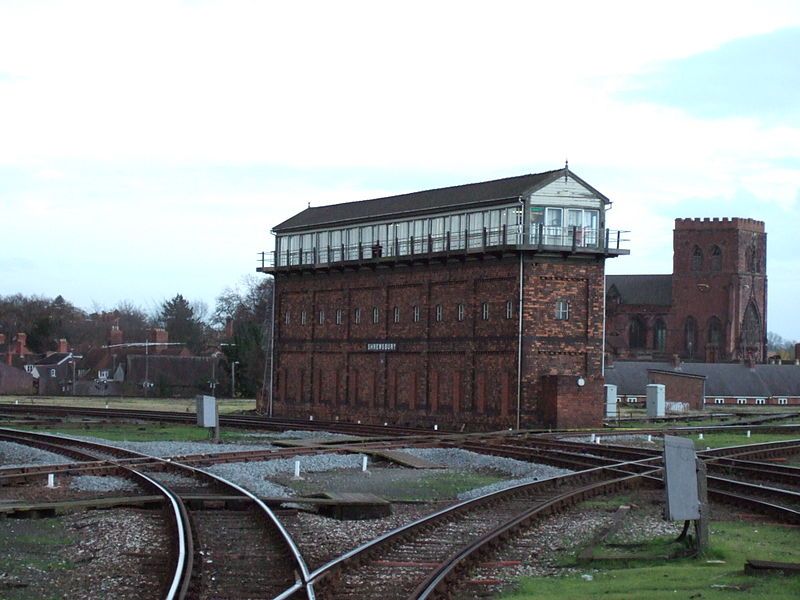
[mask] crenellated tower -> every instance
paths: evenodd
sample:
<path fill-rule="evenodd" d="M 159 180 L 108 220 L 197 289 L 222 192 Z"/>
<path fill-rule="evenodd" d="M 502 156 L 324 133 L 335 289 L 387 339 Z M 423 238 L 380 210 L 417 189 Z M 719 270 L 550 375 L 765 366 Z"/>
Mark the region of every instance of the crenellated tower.
<path fill-rule="evenodd" d="M 667 337 L 671 351 L 685 358 L 712 362 L 753 359 L 757 362 L 765 362 L 767 321 L 766 233 L 763 221 L 743 218 L 675 219 L 672 289 L 672 309 L 669 319 Z"/>

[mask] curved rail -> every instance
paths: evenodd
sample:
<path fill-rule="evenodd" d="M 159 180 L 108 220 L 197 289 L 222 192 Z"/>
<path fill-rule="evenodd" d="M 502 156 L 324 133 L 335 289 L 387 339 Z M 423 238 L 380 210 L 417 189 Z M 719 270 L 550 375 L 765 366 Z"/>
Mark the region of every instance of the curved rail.
<path fill-rule="evenodd" d="M 188 514 L 182 501 L 175 493 L 141 472 L 123 465 L 117 465 L 120 473 L 165 497 L 171 510 L 168 526 L 176 533 L 173 539 L 176 543 L 174 554 L 174 564 L 165 595 L 165 600 L 179 600 L 185 597 L 192 571 L 193 542 Z M 50 440 L 61 439 L 72 442 L 72 438 L 60 438 L 51 434 L 36 434 L 5 428 L 0 430 L 0 439 L 31 445 L 56 453 L 67 454 L 75 458 L 84 458 L 91 461 L 97 460 L 95 455 L 70 448 L 65 448 L 51 441 L 46 441 L 35 438 L 40 437 Z M 115 447 L 94 444 L 105 451 Z"/>
<path fill-rule="evenodd" d="M 308 600 L 315 600 L 314 586 L 310 581 L 309 569 L 294 540 L 272 510 L 255 495 L 238 485 L 212 473 L 198 468 L 153 456 L 104 444 L 50 434 L 29 432 L 10 429 L 0 429 L 0 437 L 42 447 L 61 453 L 70 452 L 74 457 L 84 453 L 77 450 L 52 443 L 50 439 L 105 453 L 130 457 L 145 461 L 149 465 L 156 463 L 167 468 L 186 472 L 212 481 L 218 485 L 228 488 L 251 500 L 266 517 L 268 522 L 276 528 L 287 547 L 302 579 L 277 597 L 289 597 L 304 588 Z M 120 469 L 131 473 L 138 479 L 146 482 L 161 493 L 166 493 L 173 508 L 175 517 L 174 523 L 178 539 L 177 561 L 166 598 L 170 600 L 183 598 L 188 590 L 192 571 L 193 545 L 188 515 L 184 504 L 178 496 L 148 476 L 127 466 L 119 465 Z M 97 460 L 94 455 L 84 454 L 92 460 Z"/>
<path fill-rule="evenodd" d="M 492 506 L 504 501 L 554 486 L 559 486 L 572 481 L 579 484 L 585 481 L 592 481 L 591 485 L 585 486 L 572 493 L 579 494 L 599 484 L 632 477 L 630 473 L 622 473 L 622 478 L 618 469 L 602 466 L 560 477 L 556 477 L 520 484 L 457 503 L 398 528 L 387 532 L 378 537 L 351 550 L 315 569 L 310 575 L 312 581 L 319 584 L 325 579 L 333 577 L 349 564 L 358 564 L 370 554 L 412 534 L 422 531 L 434 524 L 453 518 L 458 514 L 477 510 L 485 505 Z M 638 463 L 643 464 L 655 459 L 647 459 Z M 571 494 L 565 494 L 564 499 L 569 498 Z M 597 479 L 605 480 L 598 483 Z"/>

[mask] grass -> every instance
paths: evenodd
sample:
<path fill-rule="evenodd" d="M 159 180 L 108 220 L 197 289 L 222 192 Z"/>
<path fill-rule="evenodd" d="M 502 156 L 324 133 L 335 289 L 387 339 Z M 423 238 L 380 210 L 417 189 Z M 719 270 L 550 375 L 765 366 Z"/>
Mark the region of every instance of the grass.
<path fill-rule="evenodd" d="M 696 433 L 691 436 L 694 442 L 696 449 L 703 450 L 707 448 L 718 448 L 732 446 L 798 439 L 798 434 L 763 433 L 753 432 L 750 438 L 746 437 L 746 432 L 708 432 L 703 434 L 704 439 L 700 440 Z"/>
<path fill-rule="evenodd" d="M 88 397 L 7 396 L 0 396 L 0 403 L 11 404 L 17 402 L 21 405 L 49 405 L 88 408 L 103 408 L 108 404 L 109 408 L 116 409 L 169 411 L 185 413 L 195 413 L 195 399 L 150 398 L 136 397 L 106 397 L 102 398 Z M 255 399 L 230 399 L 218 398 L 219 414 L 228 414 L 255 410 Z"/>
<path fill-rule="evenodd" d="M 447 471 L 440 473 L 423 473 L 416 481 L 405 482 L 402 489 L 393 494 L 392 498 L 399 501 L 438 500 L 454 498 L 460 493 L 491 484 L 503 479 L 502 477 L 478 473 L 461 471 L 457 472 Z"/>
<path fill-rule="evenodd" d="M 210 437 L 209 430 L 193 425 L 162 424 L 156 423 L 143 425 L 122 423 L 114 424 L 64 423 L 57 426 L 20 426 L 14 425 L 14 428 L 58 434 L 65 434 L 94 437 L 111 441 L 208 441 Z M 254 441 L 247 433 L 239 430 L 227 430 L 223 427 L 221 431 L 221 441 L 227 442 Z"/>
<path fill-rule="evenodd" d="M 63 553 L 58 552 L 58 548 L 66 548 L 75 541 L 70 537 L 58 519 L 17 520 L 13 519 L 2 519 L 0 523 L 0 573 L 11 580 L 18 578 L 23 583 L 37 578 L 37 572 L 72 571 L 76 566 L 62 557 Z M 30 600 L 43 598 L 41 589 L 31 588 L 0 588 L 0 597 L 10 600 Z M 59 597 L 58 592 L 53 592 L 53 598 Z"/>
<path fill-rule="evenodd" d="M 459 493 L 494 483 L 502 478 L 497 476 L 478 473 L 445 471 L 423 472 L 404 469 L 383 469 L 374 471 L 373 477 L 366 477 L 358 471 L 327 473 L 312 473 L 305 475 L 305 481 L 288 480 L 281 482 L 302 495 L 334 490 L 345 490 L 349 492 L 372 493 L 389 500 L 401 502 L 450 500 L 456 497 Z"/>
<path fill-rule="evenodd" d="M 631 559 L 618 561 L 599 561 L 578 566 L 574 554 L 561 561 L 561 565 L 571 568 L 565 577 L 523 578 L 517 590 L 502 596 L 504 600 L 584 599 L 625 600 L 636 598 L 651 600 L 677 599 L 720 600 L 734 598 L 750 599 L 793 600 L 800 597 L 800 577 L 786 577 L 778 575 L 748 576 L 742 571 L 747 558 L 788 562 L 800 562 L 800 548 L 797 529 L 763 523 L 711 522 L 711 546 L 701 558 L 657 559 Z M 630 550 L 638 555 L 659 556 L 674 554 L 679 547 L 672 539 L 660 538 L 638 546 L 631 546 Z M 613 551 L 624 559 L 625 551 L 617 547 Z M 603 548 L 603 555 L 611 555 L 607 548 Z"/>

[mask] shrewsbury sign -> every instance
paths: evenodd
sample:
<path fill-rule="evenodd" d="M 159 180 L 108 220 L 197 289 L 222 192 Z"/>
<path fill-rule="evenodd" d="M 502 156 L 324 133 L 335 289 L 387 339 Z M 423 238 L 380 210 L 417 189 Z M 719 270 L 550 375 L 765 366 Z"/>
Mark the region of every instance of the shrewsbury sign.
<path fill-rule="evenodd" d="M 396 351 L 397 347 L 396 343 L 392 342 L 376 342 L 374 343 L 367 343 L 367 351 L 387 352 L 388 351 Z"/>

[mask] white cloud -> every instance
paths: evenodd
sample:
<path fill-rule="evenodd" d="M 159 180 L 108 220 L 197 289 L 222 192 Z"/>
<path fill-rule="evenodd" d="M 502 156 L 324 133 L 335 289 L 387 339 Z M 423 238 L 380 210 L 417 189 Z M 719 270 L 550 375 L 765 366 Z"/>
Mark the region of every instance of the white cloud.
<path fill-rule="evenodd" d="M 409 2 L 180 2 L 173 0 L 114 2 L 93 1 L 2 3 L 0 18 L 0 168 L 17 176 L 0 189 L 3 213 L 32 219 L 36 227 L 11 231 L 9 244 L 32 255 L 66 245 L 73 258 L 68 277 L 54 267 L 6 282 L 12 292 L 27 285 L 54 295 L 63 285 L 86 297 L 103 298 L 80 268 L 103 272 L 108 302 L 145 293 L 159 299 L 180 289 L 208 300 L 254 266 L 255 253 L 268 246 L 268 229 L 306 206 L 419 189 L 413 178 L 401 184 L 347 179 L 354 170 L 453 175 L 443 185 L 556 168 L 568 157 L 574 170 L 616 201 L 611 225 L 632 230 L 633 256 L 611 262 L 616 271 L 663 272 L 671 269 L 671 219 L 693 199 L 698 211 L 716 202 L 748 196 L 754 203 L 789 211 L 798 205 L 800 171 L 781 165 L 783 159 L 800 156 L 800 123 L 767 126 L 755 119 L 704 120 L 667 107 L 626 102 L 619 94 L 634 76 L 659 63 L 715 49 L 727 41 L 800 24 L 800 6 L 795 2 L 674 2 L 656 9 L 651 3 Z M 299 179 L 258 180 L 248 187 L 215 172 L 227 165 L 295 169 Z M 191 182 L 183 170 L 209 171 L 208 181 Z M 315 169 L 344 173 L 321 182 L 313 177 Z M 767 225 L 776 234 L 783 223 Z"/>

